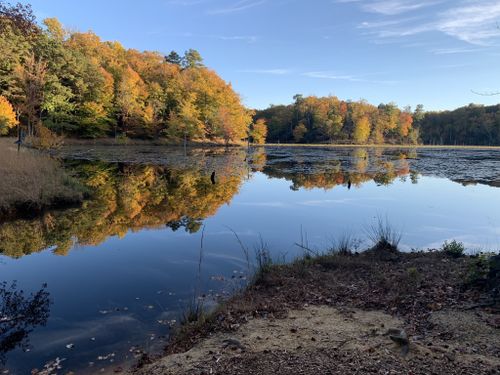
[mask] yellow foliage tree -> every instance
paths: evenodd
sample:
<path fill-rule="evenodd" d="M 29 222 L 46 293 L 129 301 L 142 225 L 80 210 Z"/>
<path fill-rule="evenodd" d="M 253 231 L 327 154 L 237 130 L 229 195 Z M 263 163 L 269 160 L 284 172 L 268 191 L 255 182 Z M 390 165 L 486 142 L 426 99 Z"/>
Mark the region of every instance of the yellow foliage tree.
<path fill-rule="evenodd" d="M 179 112 L 171 114 L 169 121 L 169 135 L 170 135 L 176 138 L 183 138 L 185 145 L 188 140 L 204 137 L 204 125 L 199 119 L 199 112 L 195 105 L 195 95 L 191 93 L 187 97 L 186 99 L 181 102 Z"/>
<path fill-rule="evenodd" d="M 12 106 L 8 100 L 4 96 L 0 96 L 0 135 L 7 135 L 10 129 L 16 126 L 18 123 L 15 113 Z"/>
<path fill-rule="evenodd" d="M 366 143 L 370 134 L 371 130 L 371 125 L 369 120 L 367 116 L 363 116 L 355 122 L 355 126 L 353 136 L 355 142 L 361 144 Z"/>
<path fill-rule="evenodd" d="M 251 137 L 254 143 L 260 144 L 264 144 L 266 141 L 267 134 L 268 130 L 267 128 L 266 121 L 263 119 L 258 119 L 253 125 L 251 132 Z"/>

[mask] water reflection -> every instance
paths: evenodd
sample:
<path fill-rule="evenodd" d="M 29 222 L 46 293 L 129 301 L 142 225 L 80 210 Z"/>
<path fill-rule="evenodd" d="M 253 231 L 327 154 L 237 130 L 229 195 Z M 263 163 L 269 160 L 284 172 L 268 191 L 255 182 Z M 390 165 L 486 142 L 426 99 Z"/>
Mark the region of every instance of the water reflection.
<path fill-rule="evenodd" d="M 410 170 L 410 166 L 407 160 L 409 153 L 400 153 L 397 160 L 387 160 L 380 155 L 378 150 L 370 155 L 367 149 L 359 148 L 350 151 L 348 157 L 311 163 L 308 158 L 290 158 L 286 160 L 273 162 L 263 169 L 264 173 L 274 178 L 284 178 L 292 182 L 291 190 L 321 188 L 328 190 L 340 185 L 349 187 L 360 187 L 365 182 L 373 181 L 380 185 L 389 185 L 397 178 L 403 178 L 410 175 L 415 184 L 418 180 L 418 173 Z M 415 151 L 410 154 L 414 157 Z"/>
<path fill-rule="evenodd" d="M 3 280 L 18 280 L 25 290 L 37 290 L 42 283 L 48 283 L 53 304 L 47 325 L 30 333 L 32 351 L 13 350 L 8 353 L 10 373 L 26 373 L 56 358 L 65 358 L 64 370 L 92 374 L 123 361 L 134 361 L 133 351 L 161 349 L 160 337 L 168 335 L 171 322 L 179 318 L 181 309 L 198 289 L 210 299 L 229 294 L 246 274 L 249 265 L 232 230 L 251 251 L 261 236 L 277 259 L 291 259 L 303 251 L 296 247 L 303 230 L 311 247 L 323 249 L 330 245 L 328 237 L 337 238 L 348 232 L 362 240 L 364 226 L 378 214 L 386 215 L 404 231 L 404 249 L 435 247 L 452 238 L 462 241 L 470 248 L 498 249 L 500 245 L 499 190 L 491 186 L 500 186 L 500 151 L 357 148 L 312 148 L 307 147 L 191 150 L 185 155 L 184 150 L 167 148 L 97 147 L 92 150 L 65 149 L 66 164 L 94 193 L 81 207 L 45 213 L 35 220 L 15 220 L 0 224 L 0 268 Z M 205 226 L 201 276 L 199 268 L 201 225 Z M 465 184 L 471 182 L 482 185 L 464 187 L 449 180 Z"/>
<path fill-rule="evenodd" d="M 404 181 L 408 178 L 416 185 L 421 173 L 440 176 L 444 174 L 464 184 L 481 183 L 496 184 L 496 175 L 490 176 L 493 181 L 485 181 L 484 173 L 473 178 L 462 174 L 459 166 L 478 159 L 467 158 L 467 151 L 463 151 L 458 157 L 434 151 L 429 158 L 428 151 L 418 153 L 416 149 L 349 148 L 342 149 L 272 148 L 255 148 L 246 152 L 241 149 L 213 149 L 209 151 L 191 150 L 189 157 L 179 157 L 179 149 L 160 154 L 156 151 L 137 153 L 114 149 L 110 155 L 109 150 L 88 154 L 73 150 L 72 156 L 83 160 L 70 160 L 66 164 L 92 192 L 92 198 L 85 201 L 82 207 L 46 213 L 33 220 L 14 220 L 0 225 L 0 253 L 16 258 L 49 248 L 56 254 L 65 255 L 76 245 L 98 245 L 111 236 L 123 237 L 127 232 L 150 228 L 168 227 L 175 231 L 182 228 L 190 233 L 196 233 L 200 228 L 204 219 L 213 216 L 222 205 L 229 204 L 240 188 L 244 180 L 251 177 L 252 172 L 260 171 L 271 178 L 285 179 L 291 182 L 290 190 L 321 188 L 327 190 L 340 186 L 356 189 L 373 180 L 377 185 L 390 185 L 397 179 Z M 107 158 L 115 162 L 85 160 L 94 158 Z"/>
<path fill-rule="evenodd" d="M 11 351 L 19 347 L 24 350 L 29 350 L 29 335 L 36 327 L 45 325 L 49 316 L 50 299 L 45 284 L 39 291 L 27 297 L 22 290 L 18 290 L 16 283 L 8 284 L 4 282 L 0 284 L 0 365 L 4 365 L 6 360 L 6 354 Z"/>
<path fill-rule="evenodd" d="M 205 171 L 195 168 L 189 169 L 173 169 L 161 166 L 141 165 L 128 165 L 121 163 L 89 162 L 81 162 L 70 166 L 93 192 L 93 198 L 86 201 L 82 207 L 47 213 L 35 220 L 17 220 L 0 225 L 0 252 L 11 257 L 18 257 L 51 247 L 56 255 L 65 255 L 74 245 L 98 245 L 111 236 L 122 237 L 129 231 L 166 226 L 174 230 L 182 228 L 191 233 L 197 232 L 204 218 L 214 215 L 220 206 L 229 203 L 238 190 L 243 180 L 246 169 L 228 171 L 222 167 L 217 170 L 215 184 L 211 180 L 211 175 Z"/>

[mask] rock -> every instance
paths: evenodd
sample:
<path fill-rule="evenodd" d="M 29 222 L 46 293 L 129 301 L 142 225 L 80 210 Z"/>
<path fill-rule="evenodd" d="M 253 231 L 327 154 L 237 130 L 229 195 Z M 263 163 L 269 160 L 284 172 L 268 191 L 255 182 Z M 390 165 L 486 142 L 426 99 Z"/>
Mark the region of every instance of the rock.
<path fill-rule="evenodd" d="M 408 337 L 406 333 L 403 329 L 389 329 L 387 333 L 389 336 L 389 338 L 399 346 L 401 347 L 401 353 L 404 357 L 408 354 L 409 350 L 409 341 Z"/>
<path fill-rule="evenodd" d="M 240 349 L 241 351 L 245 351 L 245 346 L 238 341 L 238 340 L 230 338 L 231 339 L 227 339 L 223 340 L 222 345 L 223 343 L 223 348 L 225 349 L 229 347 L 231 350 L 235 350 Z"/>

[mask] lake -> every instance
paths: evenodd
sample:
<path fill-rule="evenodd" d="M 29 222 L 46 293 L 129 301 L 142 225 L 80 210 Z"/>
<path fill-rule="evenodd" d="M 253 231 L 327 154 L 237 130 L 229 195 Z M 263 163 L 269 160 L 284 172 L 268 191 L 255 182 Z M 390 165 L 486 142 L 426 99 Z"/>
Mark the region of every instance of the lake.
<path fill-rule="evenodd" d="M 464 243 L 470 252 L 497 251 L 500 247 L 500 149 L 300 147 L 218 148 L 196 149 L 124 146 L 106 147 L 71 146 L 60 151 L 65 165 L 96 193 L 81 206 L 44 213 L 41 217 L 3 222 L 0 226 L 0 282 L 18 281 L 14 289 L 29 292 L 43 291 L 39 308 L 32 311 L 43 317 L 26 323 L 24 340 L 13 340 L 2 348 L 4 373 L 23 374 L 59 358 L 64 372 L 95 373 L 101 369 L 112 370 L 132 362 L 144 352 L 159 353 L 170 331 L 193 298 L 200 298 L 208 308 L 247 283 L 254 261 L 254 249 L 264 243 L 276 261 L 288 261 L 304 253 L 303 246 L 317 252 L 329 249 L 337 238 L 350 235 L 359 251 L 368 247 L 368 228 L 381 217 L 402 234 L 401 249 L 407 251 L 438 248 L 447 240 L 455 239 Z"/>

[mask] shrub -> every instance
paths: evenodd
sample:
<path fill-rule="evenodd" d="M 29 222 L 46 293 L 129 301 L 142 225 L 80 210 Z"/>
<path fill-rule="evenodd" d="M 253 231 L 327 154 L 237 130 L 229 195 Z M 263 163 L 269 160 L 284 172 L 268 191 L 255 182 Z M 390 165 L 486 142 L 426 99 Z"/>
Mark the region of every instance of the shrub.
<path fill-rule="evenodd" d="M 59 136 L 46 127 L 44 126 L 39 126 L 37 129 L 37 137 L 29 137 L 25 142 L 33 147 L 44 150 L 57 149 L 61 147 L 63 143 L 63 137 Z"/>
<path fill-rule="evenodd" d="M 204 306 L 203 301 L 200 299 L 195 297 L 190 300 L 181 313 L 180 322 L 181 326 L 187 325 L 193 323 L 203 323 L 207 316 Z"/>
<path fill-rule="evenodd" d="M 366 231 L 369 239 L 373 242 L 374 245 L 373 250 L 382 250 L 397 251 L 398 246 L 401 240 L 402 236 L 401 232 L 392 227 L 387 218 L 383 218 L 379 216 L 376 223 L 369 226 Z"/>
<path fill-rule="evenodd" d="M 337 253 L 343 255 L 350 255 L 352 254 L 352 250 L 355 246 L 355 241 L 350 234 L 346 233 L 345 233 L 333 242 L 333 244 L 332 248 L 330 252 L 333 253 Z"/>
<path fill-rule="evenodd" d="M 465 252 L 465 248 L 464 244 L 455 240 L 450 241 L 452 242 L 447 242 L 446 240 L 441 249 L 445 254 L 453 258 L 458 258 L 463 256 Z"/>
<path fill-rule="evenodd" d="M 479 254 L 473 261 L 470 265 L 468 271 L 466 279 L 468 283 L 475 284 L 484 282 L 487 280 L 490 273 L 491 263 L 491 259 L 490 255 L 486 254 Z"/>

